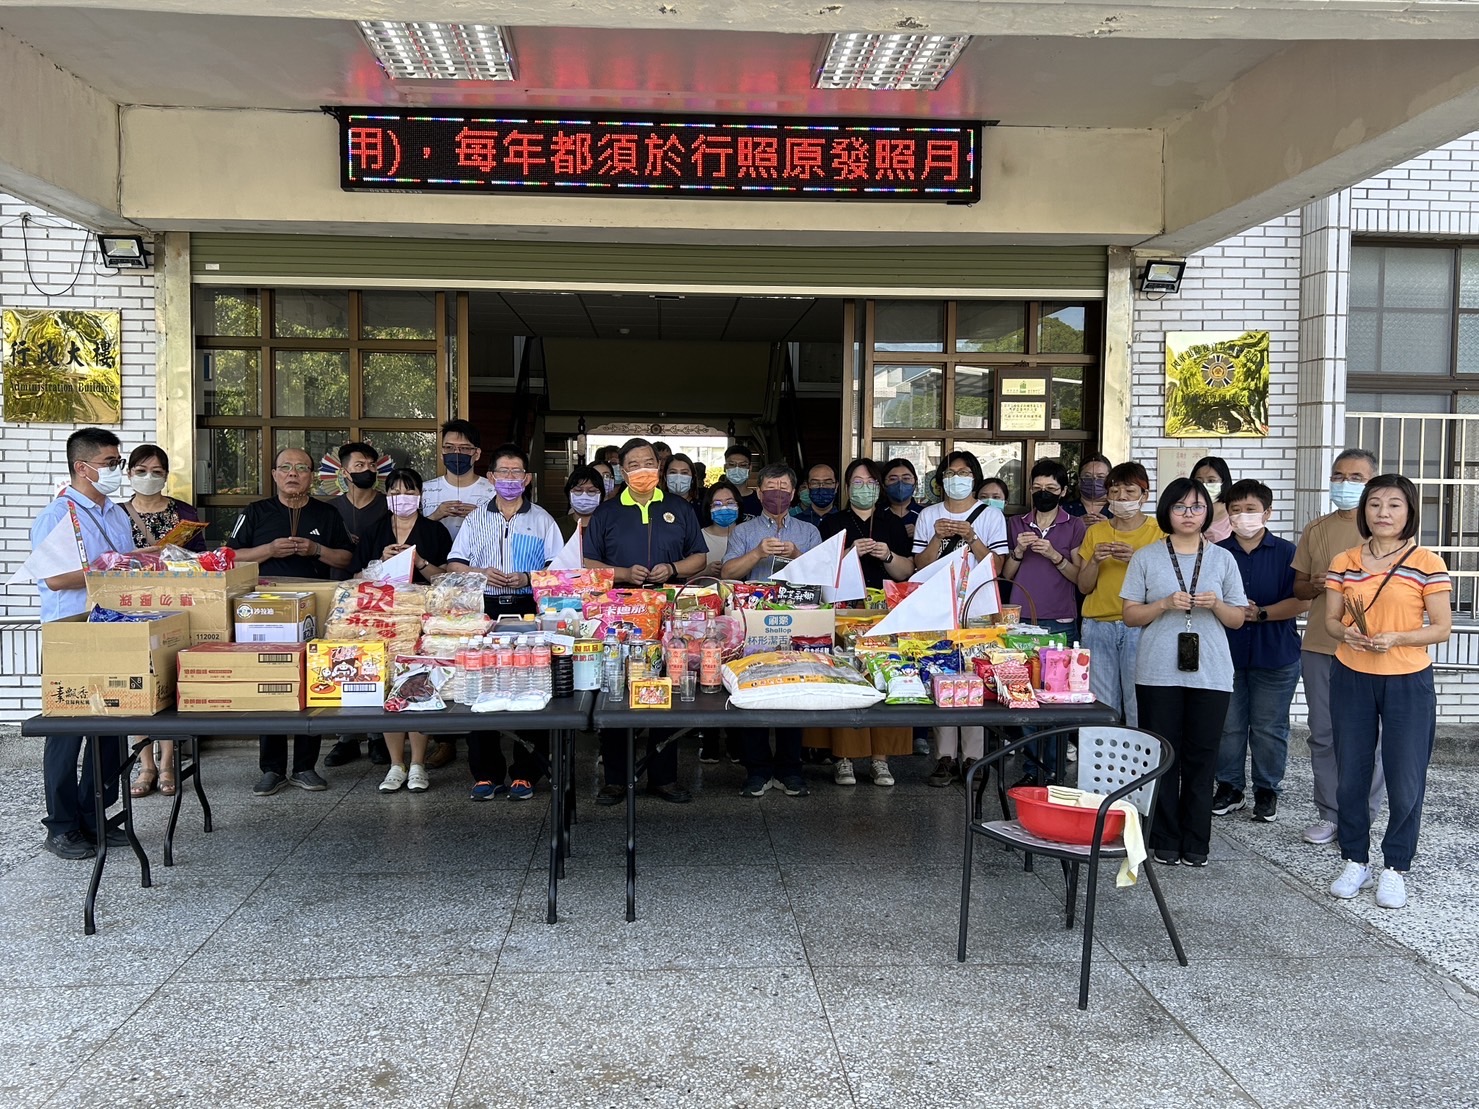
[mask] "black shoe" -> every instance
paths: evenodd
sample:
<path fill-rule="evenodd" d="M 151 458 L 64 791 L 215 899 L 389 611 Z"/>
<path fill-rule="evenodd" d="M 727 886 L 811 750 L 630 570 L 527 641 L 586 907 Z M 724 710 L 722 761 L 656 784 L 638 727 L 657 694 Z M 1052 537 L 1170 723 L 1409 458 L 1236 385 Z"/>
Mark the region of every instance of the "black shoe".
<path fill-rule="evenodd" d="M 944 756 L 938 760 L 935 768 L 927 779 L 927 785 L 934 787 L 947 787 L 956 779 L 958 768 L 955 758 Z"/>
<path fill-rule="evenodd" d="M 358 740 L 342 739 L 336 742 L 324 759 L 324 765 L 328 767 L 337 767 L 361 758 Z"/>
<path fill-rule="evenodd" d="M 809 796 L 809 789 L 803 776 L 799 774 L 785 776 L 779 779 L 783 790 L 787 796 L 800 797 Z"/>
<path fill-rule="evenodd" d="M 389 766 L 391 761 L 386 742 L 382 736 L 369 739 L 367 745 L 369 761 L 375 766 Z"/>
<path fill-rule="evenodd" d="M 1181 857 L 1181 862 L 1185 865 L 1199 868 L 1208 866 L 1208 856 L 1205 854 L 1182 852 Z"/>
<path fill-rule="evenodd" d="M 1011 788 L 1024 787 L 1037 787 L 1043 784 L 1036 773 L 1030 772 L 1026 772 L 1014 783 Z"/>
<path fill-rule="evenodd" d="M 606 784 L 601 787 L 596 798 L 596 805 L 611 806 L 624 802 L 626 795 L 626 787 L 615 784 Z"/>
<path fill-rule="evenodd" d="M 1156 849 L 1153 853 L 1154 860 L 1158 865 L 1167 866 L 1177 866 L 1181 861 L 1181 855 L 1176 851 L 1168 849 Z"/>
<path fill-rule="evenodd" d="M 121 828 L 114 828 L 110 827 L 107 833 L 106 842 L 109 847 L 119 847 L 129 845 L 129 840 L 126 832 Z M 95 847 L 97 843 L 97 836 L 89 830 L 84 830 L 81 834 L 87 842 Z"/>
<path fill-rule="evenodd" d="M 674 782 L 661 785 L 649 785 L 647 789 L 648 794 L 669 802 L 679 804 L 685 804 L 691 802 L 692 796 L 689 791 L 680 787 Z"/>
<path fill-rule="evenodd" d="M 58 857 L 67 860 L 82 860 L 92 858 L 96 855 L 95 849 L 79 830 L 65 833 L 48 835 L 43 841 L 43 848 Z"/>
<path fill-rule="evenodd" d="M 1256 789 L 1255 794 L 1255 802 L 1253 814 L 1253 820 L 1266 823 L 1274 823 L 1277 818 L 1278 794 L 1272 789 Z"/>
<path fill-rule="evenodd" d="M 307 791 L 325 791 L 328 787 L 327 782 L 314 770 L 310 768 L 294 772 L 289 779 L 292 783 Z"/>
<path fill-rule="evenodd" d="M 1243 809 L 1246 805 L 1244 794 L 1227 783 L 1219 782 L 1212 803 L 1212 814 L 1217 815 L 1225 815 L 1234 811 Z"/>
<path fill-rule="evenodd" d="M 271 796 L 280 791 L 287 783 L 287 778 L 282 774 L 267 770 L 253 789 L 254 796 Z"/>

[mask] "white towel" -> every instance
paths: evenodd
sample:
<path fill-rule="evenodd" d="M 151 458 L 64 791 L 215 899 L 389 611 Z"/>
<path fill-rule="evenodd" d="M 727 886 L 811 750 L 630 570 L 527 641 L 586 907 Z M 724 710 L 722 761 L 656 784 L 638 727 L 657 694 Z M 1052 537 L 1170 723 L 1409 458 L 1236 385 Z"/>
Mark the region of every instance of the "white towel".
<path fill-rule="evenodd" d="M 1140 824 L 1140 813 L 1128 800 L 1119 799 L 1110 808 L 1125 813 L 1125 823 L 1122 839 L 1126 854 L 1117 874 L 1116 885 L 1122 887 L 1137 884 L 1140 865 L 1147 856 Z M 1106 795 L 1051 784 L 1048 788 L 1048 800 L 1053 803 L 1097 810 L 1102 804 Z"/>

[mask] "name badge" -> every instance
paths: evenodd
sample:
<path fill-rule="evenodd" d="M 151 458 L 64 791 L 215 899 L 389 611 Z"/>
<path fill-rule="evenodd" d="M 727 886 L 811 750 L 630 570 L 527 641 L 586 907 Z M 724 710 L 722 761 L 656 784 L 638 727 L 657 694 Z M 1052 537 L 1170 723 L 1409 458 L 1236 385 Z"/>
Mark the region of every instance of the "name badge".
<path fill-rule="evenodd" d="M 675 517 L 671 512 L 663 514 L 663 520 L 668 523 L 671 524 L 675 522 Z"/>

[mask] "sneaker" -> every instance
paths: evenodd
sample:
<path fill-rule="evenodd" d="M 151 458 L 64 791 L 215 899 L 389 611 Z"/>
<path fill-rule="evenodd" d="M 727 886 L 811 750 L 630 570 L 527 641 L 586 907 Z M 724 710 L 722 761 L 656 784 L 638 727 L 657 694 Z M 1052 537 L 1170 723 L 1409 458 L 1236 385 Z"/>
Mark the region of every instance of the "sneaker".
<path fill-rule="evenodd" d="M 711 747 L 700 747 L 698 754 L 698 761 L 702 764 L 716 764 L 721 761 L 720 756 L 721 752 Z"/>
<path fill-rule="evenodd" d="M 65 833 L 49 835 L 43 840 L 43 848 L 57 857 L 68 860 L 80 860 L 92 858 L 96 855 L 95 848 L 80 831 L 71 831 Z"/>
<path fill-rule="evenodd" d="M 1253 814 L 1253 820 L 1265 823 L 1274 823 L 1277 818 L 1278 794 L 1272 789 L 1256 789 L 1255 794 L 1255 802 Z"/>
<path fill-rule="evenodd" d="M 604 784 L 600 789 L 596 798 L 596 804 L 602 806 L 610 806 L 625 802 L 626 796 L 626 787 L 618 784 Z"/>
<path fill-rule="evenodd" d="M 798 797 L 804 797 L 809 796 L 809 790 L 803 776 L 799 774 L 786 776 L 778 782 L 779 788 L 783 789 L 787 796 Z"/>
<path fill-rule="evenodd" d="M 514 779 L 508 790 L 509 801 L 516 801 L 529 800 L 534 794 L 534 788 L 528 780 L 520 779 Z"/>
<path fill-rule="evenodd" d="M 768 777 L 756 774 L 748 776 L 745 783 L 740 792 L 741 797 L 761 797 L 771 787 L 771 781 Z"/>
<path fill-rule="evenodd" d="M 1317 845 L 1327 845 L 1331 843 L 1337 838 L 1338 832 L 1337 825 L 1333 822 L 1321 819 L 1304 829 L 1303 838 L 1306 843 Z"/>
<path fill-rule="evenodd" d="M 851 759 L 843 758 L 838 760 L 834 770 L 834 782 L 840 786 L 856 786 L 856 776 Z"/>
<path fill-rule="evenodd" d="M 276 794 L 288 783 L 285 776 L 276 772 L 268 771 L 263 773 L 253 790 L 255 796 L 270 796 Z"/>
<path fill-rule="evenodd" d="M 307 791 L 325 791 L 328 787 L 327 782 L 314 770 L 310 768 L 294 772 L 289 779 L 292 783 Z"/>
<path fill-rule="evenodd" d="M 939 758 L 927 781 L 928 785 L 935 787 L 944 787 L 950 785 L 957 775 L 957 767 L 956 760 L 952 757 L 947 756 Z"/>
<path fill-rule="evenodd" d="M 1348 860 L 1341 874 L 1329 887 L 1330 893 L 1337 898 L 1349 900 L 1356 897 L 1360 890 L 1372 885 L 1371 868 L 1367 865 Z"/>
<path fill-rule="evenodd" d="M 429 788 L 429 778 L 425 768 L 422 764 L 411 764 L 406 781 L 406 788 L 413 792 L 423 792 Z"/>
<path fill-rule="evenodd" d="M 1218 782 L 1212 804 L 1212 814 L 1220 816 L 1245 808 L 1246 804 L 1244 794 L 1227 783 Z"/>
<path fill-rule="evenodd" d="M 407 771 L 399 765 L 392 765 L 378 788 L 379 792 L 386 793 L 394 793 L 403 787 L 408 781 Z"/>
<path fill-rule="evenodd" d="M 1407 898 L 1403 873 L 1387 867 L 1382 872 L 1377 885 L 1375 900 L 1379 907 L 1390 909 L 1398 909 L 1406 906 Z"/>
<path fill-rule="evenodd" d="M 491 800 L 501 792 L 506 791 L 506 787 L 485 780 L 476 782 L 470 793 L 470 800 L 478 802 Z"/>
<path fill-rule="evenodd" d="M 891 787 L 895 785 L 895 779 L 892 774 L 886 759 L 876 758 L 871 761 L 871 775 L 875 785 L 882 787 Z"/>
<path fill-rule="evenodd" d="M 341 738 L 333 746 L 324 759 L 324 764 L 328 767 L 338 767 L 361 758 L 358 741 Z"/>
<path fill-rule="evenodd" d="M 1208 857 L 1206 854 L 1182 852 L 1180 859 L 1181 863 L 1188 866 L 1200 868 L 1208 866 Z"/>
<path fill-rule="evenodd" d="M 1167 849 L 1156 849 L 1153 853 L 1154 860 L 1158 865 L 1167 866 L 1176 866 L 1180 864 L 1181 858 L 1179 852 Z"/>
<path fill-rule="evenodd" d="M 456 756 L 456 746 L 454 742 L 439 740 L 434 740 L 428 753 L 424 764 L 427 769 L 437 769 L 449 765 Z"/>

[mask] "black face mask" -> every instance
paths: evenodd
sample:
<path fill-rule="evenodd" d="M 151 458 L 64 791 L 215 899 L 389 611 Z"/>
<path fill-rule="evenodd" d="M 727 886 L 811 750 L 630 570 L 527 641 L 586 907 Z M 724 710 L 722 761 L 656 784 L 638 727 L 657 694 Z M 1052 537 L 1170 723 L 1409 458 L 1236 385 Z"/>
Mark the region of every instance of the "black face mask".
<path fill-rule="evenodd" d="M 1057 508 L 1061 502 L 1061 495 L 1044 490 L 1037 490 L 1032 493 L 1032 502 L 1035 510 L 1041 512 L 1047 512 Z"/>
<path fill-rule="evenodd" d="M 375 484 L 379 474 L 374 470 L 358 471 L 349 474 L 351 482 L 357 487 L 361 489 L 367 489 L 372 488 Z"/>

